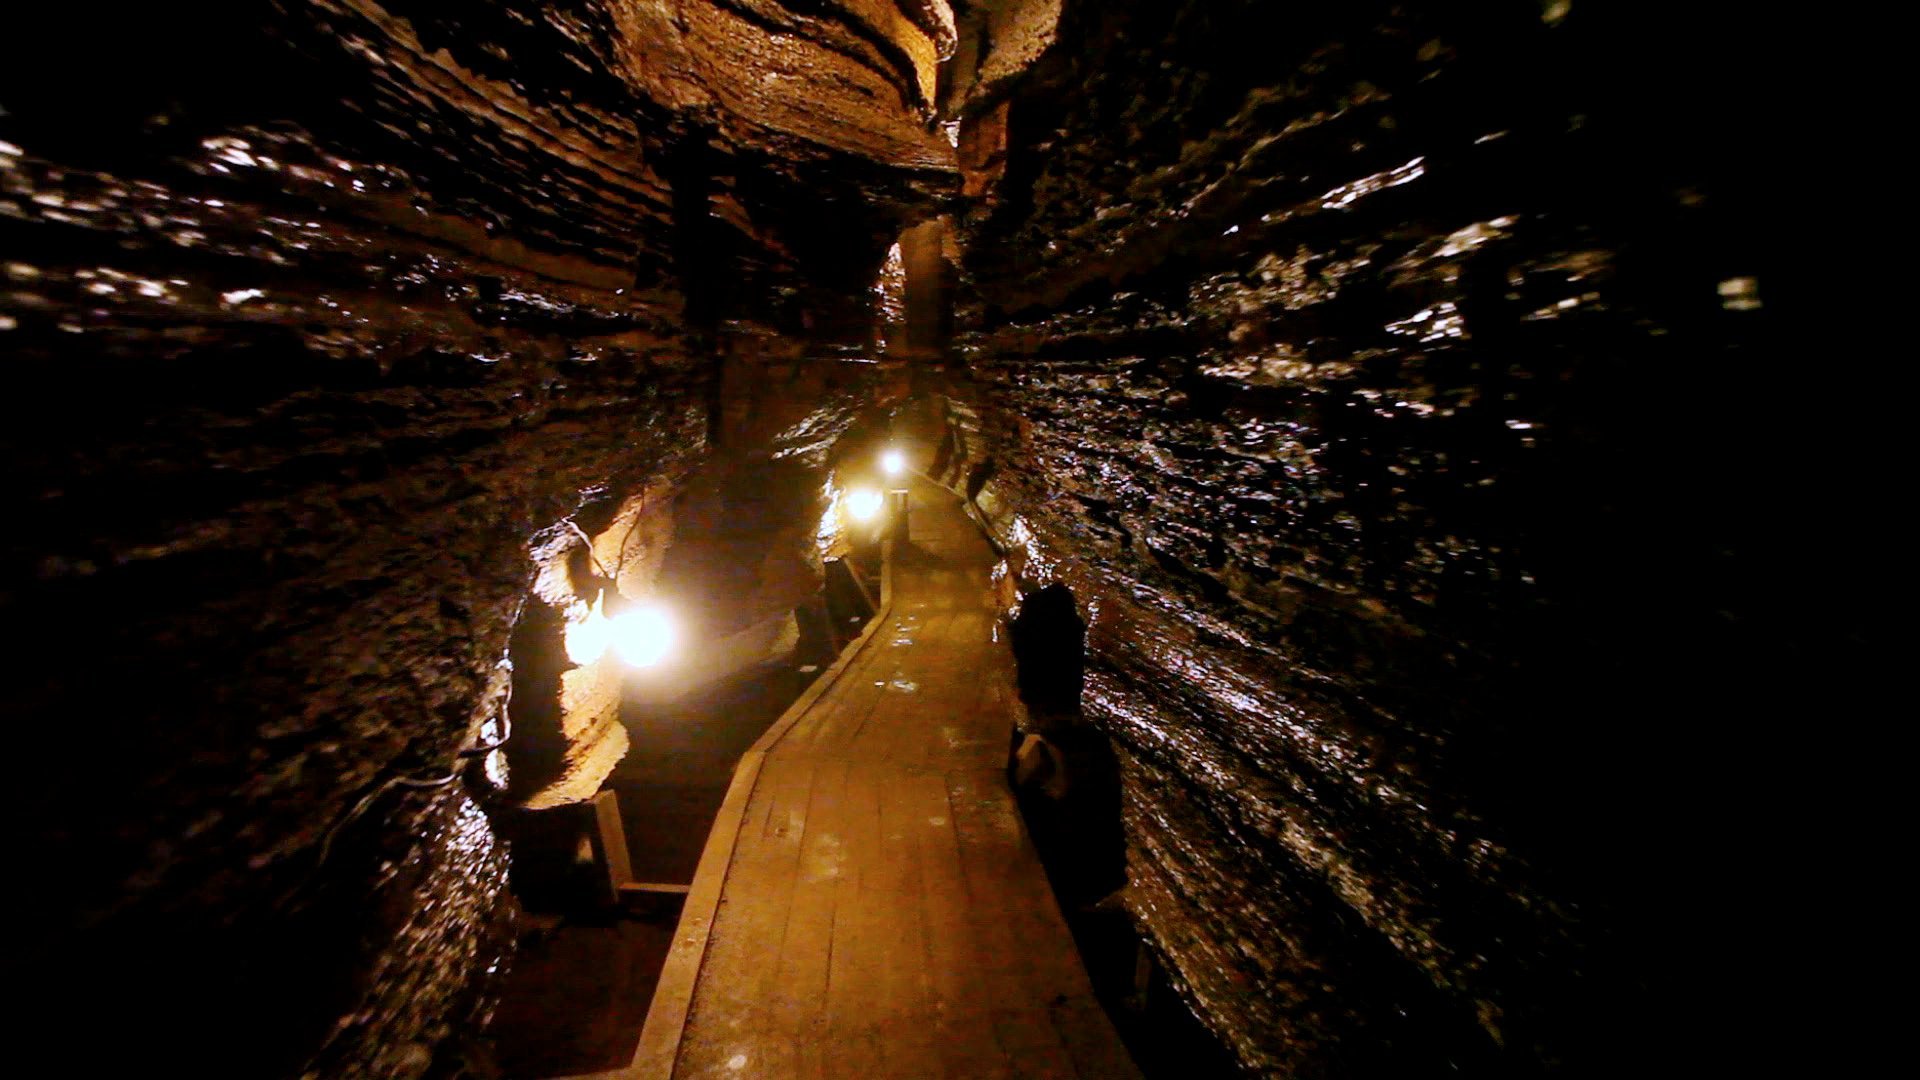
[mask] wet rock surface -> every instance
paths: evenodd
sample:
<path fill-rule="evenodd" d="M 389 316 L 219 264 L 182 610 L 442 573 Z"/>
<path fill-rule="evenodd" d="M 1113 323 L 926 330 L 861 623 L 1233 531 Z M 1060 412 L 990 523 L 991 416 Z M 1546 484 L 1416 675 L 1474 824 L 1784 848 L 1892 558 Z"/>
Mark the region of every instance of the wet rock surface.
<path fill-rule="evenodd" d="M 575 1 L 460 4 L 315 0 L 114 13 L 52 8 L 9 14 L 0 77 L 0 326 L 16 409 L 6 430 L 5 615 L 18 634 L 2 706 L 28 761 L 9 805 L 35 822 L 21 860 L 42 884 L 11 899 L 32 938 L 7 961 L 53 1032 L 69 1016 L 101 1017 L 116 1038 L 86 1052 L 87 1069 L 189 1062 L 195 1076 L 411 1076 L 456 1073 L 511 935 L 504 852 L 477 807 L 498 794 L 460 752 L 499 732 L 509 634 L 533 583 L 535 549 L 572 517 L 597 530 L 626 498 L 705 459 L 730 407 L 718 357 L 749 337 L 783 342 L 788 361 L 867 325 L 866 290 L 904 211 L 951 181 L 950 147 L 925 130 L 924 78 L 939 25 L 923 16 L 876 28 L 862 5 L 810 12 L 778 52 L 758 37 L 726 50 L 720 5 Z M 810 446 L 845 428 L 849 387 L 813 382 L 779 427 Z"/>
<path fill-rule="evenodd" d="M 1813 469 L 1748 458 L 1765 436 L 1768 311 L 1759 298 L 1775 259 L 1758 244 L 1753 118 L 1713 103 L 1747 81 L 1744 23 L 1685 21 L 1596 5 L 1496 5 L 1470 13 L 1379 5 L 1308 8 L 1212 3 L 1070 5 L 1054 47 L 1012 84 L 977 90 L 960 140 L 976 207 L 965 220 L 961 354 L 976 411 L 960 411 L 982 494 L 1025 588 L 1067 584 L 1088 622 L 1084 716 L 1113 740 L 1122 771 L 1131 908 L 1196 1012 L 1255 1073 L 1291 1077 L 1608 1073 L 1716 1030 L 1733 997 L 1683 988 L 1722 984 L 1747 902 L 1725 872 L 1755 851 L 1753 768 L 1769 751 L 1731 748 L 1726 726 L 1780 687 L 1760 656 L 1787 657 L 1823 632 L 1774 610 L 1761 583 L 1774 537 L 1765 485 Z"/>

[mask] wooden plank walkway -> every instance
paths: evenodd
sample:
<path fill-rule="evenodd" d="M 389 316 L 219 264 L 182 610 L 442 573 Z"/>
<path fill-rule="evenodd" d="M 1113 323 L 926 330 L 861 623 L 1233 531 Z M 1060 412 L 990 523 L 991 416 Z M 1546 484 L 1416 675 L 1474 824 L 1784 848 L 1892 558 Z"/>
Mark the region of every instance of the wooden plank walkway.
<path fill-rule="evenodd" d="M 614 1075 L 629 1078 L 903 1078 L 1083 1077 L 1122 1080 L 1139 1076 L 1098 1003 L 1003 777 L 1014 691 L 1009 651 L 998 641 L 990 585 L 993 554 L 950 491 L 915 479 L 910 542 L 896 545 L 882 615 L 743 760 L 705 853 L 632 1066 Z"/>

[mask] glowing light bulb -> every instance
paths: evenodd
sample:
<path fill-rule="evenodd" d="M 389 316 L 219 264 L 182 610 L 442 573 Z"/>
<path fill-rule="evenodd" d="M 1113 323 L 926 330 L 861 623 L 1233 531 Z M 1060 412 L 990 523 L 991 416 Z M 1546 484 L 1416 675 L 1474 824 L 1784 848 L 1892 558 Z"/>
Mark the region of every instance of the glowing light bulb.
<path fill-rule="evenodd" d="M 890 476 L 897 476 L 906 469 L 906 461 L 904 453 L 898 449 L 889 448 L 882 455 L 881 462 L 884 470 Z"/>
<path fill-rule="evenodd" d="M 564 640 L 567 655 L 577 666 L 595 663 L 606 651 L 612 639 L 612 624 L 603 611 L 604 589 L 597 595 L 586 619 L 576 623 L 570 623 L 566 629 Z"/>
<path fill-rule="evenodd" d="M 659 663 L 670 651 L 675 639 L 674 627 L 666 612 L 660 608 L 648 607 L 624 612 L 610 621 L 612 648 L 624 663 L 634 667 L 650 667 Z"/>
<path fill-rule="evenodd" d="M 846 507 L 849 514 L 855 521 L 868 521 L 882 508 L 883 495 L 878 490 L 862 488 L 853 491 L 847 496 Z"/>

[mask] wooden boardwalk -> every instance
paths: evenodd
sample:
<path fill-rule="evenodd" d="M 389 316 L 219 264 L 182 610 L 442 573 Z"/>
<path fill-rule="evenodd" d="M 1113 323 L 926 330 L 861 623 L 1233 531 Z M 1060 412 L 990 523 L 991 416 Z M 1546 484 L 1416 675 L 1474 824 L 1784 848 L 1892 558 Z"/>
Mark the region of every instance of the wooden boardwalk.
<path fill-rule="evenodd" d="M 896 544 L 885 610 L 858 642 L 743 760 L 705 853 L 632 1066 L 615 1075 L 631 1078 L 857 1078 L 1138 1077 L 1098 1003 L 1005 782 L 1003 771 L 1014 691 L 1009 650 L 997 641 L 989 575 L 995 558 L 951 492 L 916 479 L 909 543 Z"/>

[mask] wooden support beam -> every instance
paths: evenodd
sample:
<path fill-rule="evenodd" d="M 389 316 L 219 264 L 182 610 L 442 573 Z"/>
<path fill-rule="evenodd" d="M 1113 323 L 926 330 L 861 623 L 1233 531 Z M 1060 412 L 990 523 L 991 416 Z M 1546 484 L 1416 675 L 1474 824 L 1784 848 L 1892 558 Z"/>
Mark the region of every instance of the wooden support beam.
<path fill-rule="evenodd" d="M 592 801 L 595 828 L 593 834 L 596 861 L 603 871 L 606 888 L 604 899 L 611 904 L 617 904 L 621 898 L 622 891 L 632 880 L 630 853 L 625 836 L 616 793 L 610 789 L 597 792 Z"/>

